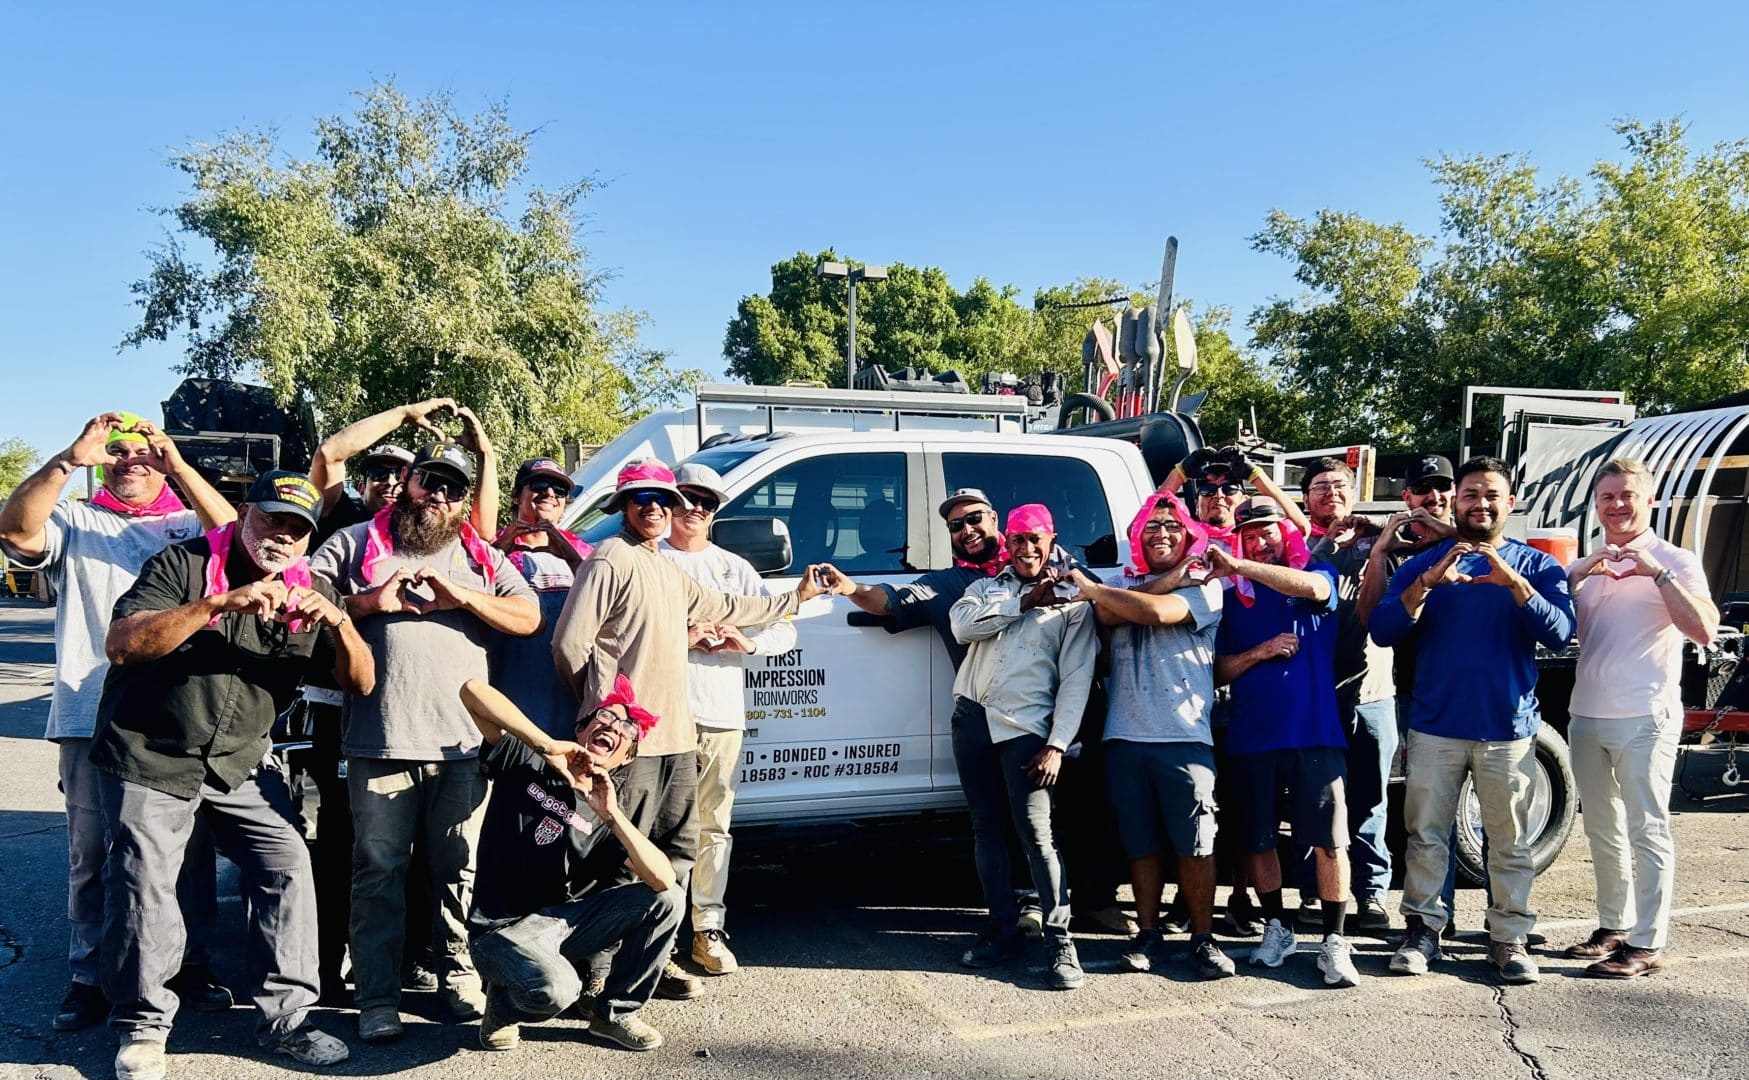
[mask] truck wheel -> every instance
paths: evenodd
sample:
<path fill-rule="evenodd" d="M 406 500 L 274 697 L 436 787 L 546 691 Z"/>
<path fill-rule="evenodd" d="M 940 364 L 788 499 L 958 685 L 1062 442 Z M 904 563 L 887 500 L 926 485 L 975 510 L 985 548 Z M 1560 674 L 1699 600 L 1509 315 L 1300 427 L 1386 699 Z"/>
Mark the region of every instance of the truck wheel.
<path fill-rule="evenodd" d="M 1534 788 L 1530 813 L 1533 863 L 1536 873 L 1541 874 L 1558 858 L 1573 828 L 1578 796 L 1567 744 L 1547 723 L 1540 725 L 1535 739 Z M 1459 871 L 1470 883 L 1480 885 L 1484 879 L 1483 829 L 1480 808 L 1471 779 L 1466 777 L 1459 794 L 1459 811 L 1457 817 L 1457 854 Z"/>

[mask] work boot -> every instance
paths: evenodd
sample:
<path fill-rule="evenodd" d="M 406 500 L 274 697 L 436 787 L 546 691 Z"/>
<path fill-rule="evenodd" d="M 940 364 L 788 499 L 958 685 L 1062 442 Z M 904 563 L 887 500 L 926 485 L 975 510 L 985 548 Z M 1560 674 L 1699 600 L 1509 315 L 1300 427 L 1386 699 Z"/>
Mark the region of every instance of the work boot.
<path fill-rule="evenodd" d="M 1354 917 L 1349 924 L 1355 931 L 1378 935 L 1383 935 L 1391 929 L 1391 918 L 1381 898 L 1377 897 L 1369 897 L 1357 901 L 1357 909 Z"/>
<path fill-rule="evenodd" d="M 1586 941 L 1568 947 L 1563 954 L 1567 959 L 1599 960 L 1611 956 L 1627 943 L 1628 931 L 1600 927 L 1591 934 Z"/>
<path fill-rule="evenodd" d="M 133 1032 L 124 1035 L 114 1061 L 114 1072 L 116 1080 L 164 1080 L 167 1071 L 164 1039 L 145 1033 Z"/>
<path fill-rule="evenodd" d="M 450 975 L 441 992 L 442 1002 L 455 1022 L 466 1022 L 480 1019 L 483 1015 L 486 1001 L 477 976 L 467 975 Z"/>
<path fill-rule="evenodd" d="M 626 1015 L 615 1021 L 600 1017 L 591 1018 L 587 1028 L 589 1034 L 608 1040 L 625 1049 L 636 1051 L 651 1051 L 663 1045 L 662 1033 L 633 1013 Z"/>
<path fill-rule="evenodd" d="M 670 1000 L 690 1000 L 701 996 L 705 990 L 701 980 L 684 969 L 671 958 L 666 964 L 657 984 L 655 996 Z"/>
<path fill-rule="evenodd" d="M 417 992 L 434 992 L 440 988 L 440 981 L 437 974 L 424 964 L 415 962 L 403 972 L 401 985 L 404 991 Z"/>
<path fill-rule="evenodd" d="M 327 1067 L 349 1059 L 349 1049 L 343 1041 L 316 1028 L 312 1024 L 306 1023 L 282 1037 L 272 1046 L 275 1053 L 285 1055 L 306 1066 Z"/>
<path fill-rule="evenodd" d="M 1618 979 L 1634 978 L 1661 970 L 1666 966 L 1663 950 L 1625 946 L 1609 957 L 1587 966 L 1586 972 L 1595 977 Z"/>
<path fill-rule="evenodd" d="M 1046 984 L 1050 989 L 1066 990 L 1078 988 L 1083 984 L 1084 976 L 1073 941 L 1066 937 L 1050 943 L 1047 963 Z"/>
<path fill-rule="evenodd" d="M 208 966 L 191 964 L 184 967 L 167 983 L 167 987 L 177 994 L 180 999 L 195 1011 L 206 1012 L 222 1012 L 234 1007 L 234 998 L 229 989 L 219 983 Z"/>
<path fill-rule="evenodd" d="M 519 1024 L 510 1016 L 502 999 L 502 992 L 488 988 L 486 995 L 486 1003 L 479 1027 L 479 1042 L 482 1048 L 491 1051 L 507 1051 L 515 1048 L 520 1042 Z"/>
<path fill-rule="evenodd" d="M 359 1038 L 366 1043 L 381 1043 L 401 1038 L 404 1029 L 396 1007 L 384 1005 L 367 1007 L 361 1011 L 357 1021 Z"/>
<path fill-rule="evenodd" d="M 1427 973 L 1431 963 L 1441 960 L 1443 956 L 1439 936 L 1427 927 L 1421 916 L 1409 916 L 1404 942 L 1393 956 L 1389 964 L 1390 971 L 1402 974 L 1419 975 Z"/>
<path fill-rule="evenodd" d="M 75 1031 L 103 1022 L 108 1015 L 110 1004 L 102 989 L 90 984 L 73 982 L 58 1007 L 52 1022 L 53 1030 L 61 1032 Z"/>
<path fill-rule="evenodd" d="M 718 976 L 734 973 L 739 969 L 737 959 L 728 946 L 728 934 L 718 928 L 694 932 L 691 955 L 694 962 L 709 975 Z"/>
<path fill-rule="evenodd" d="M 1512 942 L 1490 942 L 1490 955 L 1503 982 L 1514 984 L 1524 984 L 1538 982 L 1541 976 L 1536 962 L 1523 944 Z"/>

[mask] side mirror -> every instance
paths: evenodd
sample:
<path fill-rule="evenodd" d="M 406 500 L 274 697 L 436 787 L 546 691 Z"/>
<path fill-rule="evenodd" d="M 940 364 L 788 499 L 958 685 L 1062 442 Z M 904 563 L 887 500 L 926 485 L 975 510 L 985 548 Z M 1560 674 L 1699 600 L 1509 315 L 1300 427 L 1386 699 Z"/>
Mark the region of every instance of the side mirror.
<path fill-rule="evenodd" d="M 793 561 L 793 550 L 787 525 L 777 518 L 720 518 L 712 524 L 709 535 L 713 543 L 747 560 L 761 576 L 786 571 Z"/>

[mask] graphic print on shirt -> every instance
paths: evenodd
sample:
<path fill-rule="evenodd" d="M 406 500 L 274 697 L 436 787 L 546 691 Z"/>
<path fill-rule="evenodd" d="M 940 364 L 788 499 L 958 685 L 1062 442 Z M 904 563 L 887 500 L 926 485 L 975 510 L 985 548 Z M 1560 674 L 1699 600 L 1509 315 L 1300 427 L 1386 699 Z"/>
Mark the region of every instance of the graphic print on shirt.
<path fill-rule="evenodd" d="M 560 822 L 549 816 L 544 818 L 537 827 L 534 834 L 534 840 L 537 845 L 548 845 L 560 836 L 563 827 Z"/>
<path fill-rule="evenodd" d="M 550 815 L 536 830 L 536 842 L 542 844 L 550 843 L 554 837 L 541 838 L 544 827 L 555 818 L 560 822 L 577 830 L 586 836 L 594 831 L 595 825 L 543 790 L 538 783 L 530 782 L 526 789 L 527 794 L 533 799 Z M 554 822 L 554 827 L 558 828 L 558 823 Z"/>

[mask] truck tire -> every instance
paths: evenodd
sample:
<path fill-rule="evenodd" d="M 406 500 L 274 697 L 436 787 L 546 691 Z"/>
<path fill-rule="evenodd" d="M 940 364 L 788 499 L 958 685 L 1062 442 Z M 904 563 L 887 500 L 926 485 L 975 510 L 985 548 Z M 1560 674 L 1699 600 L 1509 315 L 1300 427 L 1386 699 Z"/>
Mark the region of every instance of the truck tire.
<path fill-rule="evenodd" d="M 1539 726 L 1535 741 L 1535 788 L 1531 810 L 1532 856 L 1535 872 L 1540 875 L 1558 858 L 1572 832 L 1578 800 L 1578 795 L 1567 743 L 1545 722 Z M 1483 835 L 1479 803 L 1471 780 L 1467 776 L 1460 790 L 1457 820 L 1457 856 L 1459 872 L 1471 883 L 1478 885 L 1484 881 Z"/>

